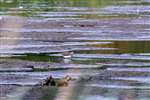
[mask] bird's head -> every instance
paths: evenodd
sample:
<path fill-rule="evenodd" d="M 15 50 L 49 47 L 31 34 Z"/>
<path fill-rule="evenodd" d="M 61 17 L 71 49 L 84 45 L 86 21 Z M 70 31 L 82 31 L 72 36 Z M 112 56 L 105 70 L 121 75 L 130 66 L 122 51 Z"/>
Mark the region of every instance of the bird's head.
<path fill-rule="evenodd" d="M 66 74 L 65 79 L 68 81 L 72 80 L 71 76 L 67 75 Z"/>

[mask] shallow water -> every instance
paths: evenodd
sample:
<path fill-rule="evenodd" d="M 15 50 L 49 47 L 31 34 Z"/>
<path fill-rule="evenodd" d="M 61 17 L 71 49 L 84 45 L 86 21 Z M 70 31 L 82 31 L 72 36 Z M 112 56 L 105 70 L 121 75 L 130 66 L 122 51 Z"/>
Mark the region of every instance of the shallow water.
<path fill-rule="evenodd" d="M 150 68 L 149 70 L 150 62 L 150 0 L 97 0 L 45 0 L 32 0 L 28 1 L 22 0 L 17 1 L 13 0 L 0 0 L 0 68 L 5 66 L 9 67 L 16 66 L 13 70 L 13 72 L 8 72 L 0 71 L 0 85 L 19 85 L 15 92 L 6 95 L 7 99 L 14 100 L 10 98 L 16 95 L 19 88 L 19 92 L 24 88 L 28 92 L 21 94 L 21 100 L 47 100 L 51 99 L 56 100 L 61 98 L 65 100 L 124 100 L 128 99 L 133 100 L 149 100 L 150 95 Z M 68 74 L 77 80 L 72 82 L 69 87 L 60 88 L 54 87 L 45 87 L 41 88 L 33 86 L 43 79 L 51 73 L 56 78 L 60 78 Z M 25 65 L 28 61 L 32 61 L 35 63 L 28 63 L 35 65 L 36 70 L 29 72 L 18 72 L 18 66 Z M 66 51 L 73 51 L 74 53 L 71 59 L 64 59 L 61 53 Z M 52 71 L 47 68 L 52 63 L 58 63 L 55 65 L 51 66 L 60 70 Z M 1 59 L 16 60 L 16 62 L 5 62 Z M 13 99 L 19 100 L 20 96 Z M 5 79 L 2 75 L 7 76 Z M 96 66 L 103 66 L 97 68 Z M 14 78 L 10 79 L 12 75 Z M 21 60 L 21 63 L 17 60 Z"/>

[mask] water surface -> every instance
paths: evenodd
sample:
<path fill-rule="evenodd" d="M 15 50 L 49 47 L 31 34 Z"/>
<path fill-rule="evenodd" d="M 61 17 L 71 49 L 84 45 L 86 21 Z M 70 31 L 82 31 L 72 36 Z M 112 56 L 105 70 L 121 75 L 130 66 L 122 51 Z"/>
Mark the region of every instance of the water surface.
<path fill-rule="evenodd" d="M 13 85 L 15 84 L 20 85 L 11 93 L 6 95 L 6 98 L 12 100 L 47 100 L 51 99 L 56 100 L 61 98 L 64 100 L 68 99 L 69 100 L 124 100 L 128 99 L 135 100 L 148 100 L 150 96 L 150 68 L 149 70 L 150 62 L 150 0 L 85 0 L 43 0 L 32 0 L 28 1 L 24 0 L 1 0 L 0 5 L 0 67 L 9 66 L 14 66 L 28 63 L 28 61 L 33 61 L 38 69 L 40 65 L 44 69 L 46 64 L 57 63 L 56 67 L 65 68 L 67 69 L 53 71 L 45 69 L 44 70 L 38 70 L 22 73 L 24 72 L 0 72 L 0 76 L 5 79 L 0 79 L 2 85 Z M 62 88 L 52 87 L 46 87 L 40 88 L 33 85 L 51 73 L 54 77 L 59 78 L 67 74 L 78 79 L 70 83 L 70 86 Z M 73 51 L 75 55 L 70 59 L 64 59 L 61 53 L 66 51 Z M 16 64 L 14 61 L 7 63 L 3 61 L 3 59 L 16 60 Z M 18 91 L 27 91 L 19 95 L 22 97 L 17 97 Z M 97 65 L 104 66 L 101 68 L 96 68 Z M 9 77 L 14 75 L 14 79 Z M 22 61 L 18 63 L 18 59 Z M 6 78 L 2 77 L 6 75 Z M 30 62 L 29 64 L 34 64 Z"/>

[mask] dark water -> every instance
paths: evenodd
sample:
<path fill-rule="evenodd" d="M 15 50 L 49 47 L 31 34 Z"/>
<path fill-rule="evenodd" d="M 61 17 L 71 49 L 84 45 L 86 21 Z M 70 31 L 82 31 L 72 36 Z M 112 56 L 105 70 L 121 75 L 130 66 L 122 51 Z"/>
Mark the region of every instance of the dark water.
<path fill-rule="evenodd" d="M 87 69 L 58 71 L 59 73 L 57 74 L 68 73 L 75 75 L 87 73 L 87 78 L 79 80 L 68 87 L 62 89 L 52 87 L 46 88 L 42 88 L 34 87 L 28 91 L 30 93 L 23 96 L 23 99 L 28 100 L 48 100 L 51 98 L 60 100 L 149 100 L 150 96 L 150 47 L 150 0 L 32 0 L 28 1 L 24 0 L 16 1 L 18 0 L 0 0 L 0 55 L 2 60 L 7 57 L 13 59 L 19 59 L 27 61 L 39 61 L 61 63 L 77 65 L 75 64 L 94 65 L 102 65 L 105 67 L 101 69 Z M 73 51 L 75 55 L 70 59 L 63 59 L 61 53 L 65 51 Z M 51 73 L 57 73 L 55 71 Z M 29 94 L 33 92 L 33 95 Z M 24 88 L 29 88 L 25 86 Z"/>

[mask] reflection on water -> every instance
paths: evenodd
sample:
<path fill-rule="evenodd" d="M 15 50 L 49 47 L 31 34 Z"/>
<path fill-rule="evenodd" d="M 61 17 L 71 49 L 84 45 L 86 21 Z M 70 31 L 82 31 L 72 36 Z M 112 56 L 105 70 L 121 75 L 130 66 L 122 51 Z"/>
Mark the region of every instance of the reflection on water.
<path fill-rule="evenodd" d="M 45 62 L 49 65 L 45 67 L 51 67 L 49 64 L 56 63 L 55 67 L 63 67 L 67 69 L 47 72 L 47 69 L 43 69 L 44 72 L 39 73 L 40 70 L 34 70 L 34 72 L 28 72 L 24 73 L 14 72 L 13 74 L 8 72 L 4 73 L 4 77 L 7 74 L 7 78 L 3 77 L 3 73 L 0 73 L 0 77 L 1 83 L 10 84 L 15 84 L 19 81 L 19 84 L 30 84 L 28 85 L 36 84 L 36 82 L 50 73 L 56 76 L 62 76 L 68 74 L 74 77 L 80 77 L 75 82 L 71 82 L 68 87 L 58 88 L 60 87 L 44 87 L 32 86 L 34 87 L 26 86 L 18 86 L 14 93 L 8 94 L 8 100 L 13 100 L 11 97 L 15 96 L 20 91 L 25 91 L 21 88 L 31 88 L 26 92 L 19 93 L 21 94 L 23 100 L 60 100 L 60 98 L 64 100 L 138 100 L 149 100 L 150 95 L 150 91 L 149 87 L 150 83 L 150 71 L 149 67 L 150 63 L 150 15 L 150 0 L 123 0 L 125 1 L 117 0 L 27 0 L 0 0 L 0 70 L 4 65 L 8 67 L 12 64 L 14 67 L 13 63 L 3 61 L 4 58 L 9 60 L 12 59 L 16 60 L 16 65 L 22 66 L 20 62 L 18 65 L 18 59 L 25 63 L 29 61 L 34 61 L 33 63 L 43 67 Z M 62 53 L 67 51 L 73 51 L 74 53 L 71 59 L 64 59 Z M 29 75 L 28 77 L 21 77 L 22 74 Z M 102 69 L 95 66 L 104 66 Z M 8 77 L 14 76 L 14 77 L 9 79 Z M 16 100 L 20 98 L 16 96 Z"/>

